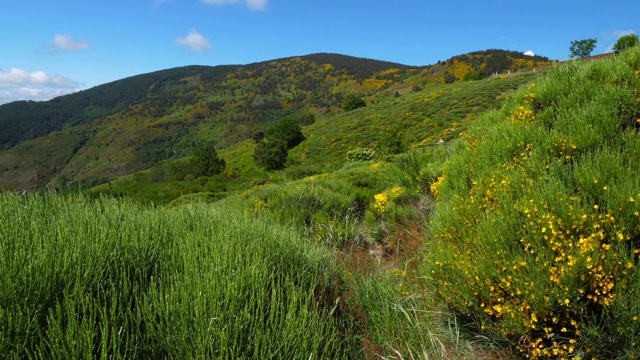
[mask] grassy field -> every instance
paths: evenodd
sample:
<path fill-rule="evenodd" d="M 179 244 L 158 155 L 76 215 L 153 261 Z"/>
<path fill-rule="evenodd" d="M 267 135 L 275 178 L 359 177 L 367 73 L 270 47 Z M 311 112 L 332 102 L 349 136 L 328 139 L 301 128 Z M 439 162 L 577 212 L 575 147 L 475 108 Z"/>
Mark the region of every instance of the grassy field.
<path fill-rule="evenodd" d="M 277 226 L 249 220 L 236 213 L 204 206 L 191 205 L 168 209 L 141 208 L 124 201 L 100 200 L 52 195 L 22 197 L 18 195 L 1 195 L 0 258 L 0 353 L 7 359 L 39 358 L 72 359 L 91 358 L 162 359 L 216 358 L 225 359 L 265 359 L 352 358 L 358 354 L 356 338 L 343 336 L 349 329 L 349 324 L 339 310 L 340 275 L 330 252 L 320 246 L 307 243 L 290 231 Z"/>

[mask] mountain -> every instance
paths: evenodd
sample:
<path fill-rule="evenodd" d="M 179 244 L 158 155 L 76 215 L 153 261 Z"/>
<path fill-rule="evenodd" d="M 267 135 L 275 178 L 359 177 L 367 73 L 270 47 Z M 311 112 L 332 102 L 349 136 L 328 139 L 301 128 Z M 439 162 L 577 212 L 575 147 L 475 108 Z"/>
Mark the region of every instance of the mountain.
<path fill-rule="evenodd" d="M 19 101 L 0 107 L 0 169 L 0 187 L 7 189 L 36 189 L 48 185 L 80 184 L 90 186 L 148 169 L 161 162 L 176 160 L 190 155 L 193 149 L 212 143 L 221 151 L 239 146 L 280 118 L 290 116 L 306 127 L 315 122 L 329 124 L 334 117 L 343 116 L 342 101 L 347 94 L 355 93 L 371 105 L 391 100 L 395 97 L 424 89 L 432 89 L 453 83 L 465 84 L 464 80 L 480 79 L 498 73 L 504 76 L 550 65 L 547 58 L 526 56 L 521 53 L 498 50 L 488 50 L 454 57 L 434 65 L 418 67 L 334 54 L 317 54 L 273 60 L 246 65 L 206 66 L 187 66 L 130 77 L 44 102 Z M 467 116 L 467 112 L 460 112 L 460 122 Z"/>

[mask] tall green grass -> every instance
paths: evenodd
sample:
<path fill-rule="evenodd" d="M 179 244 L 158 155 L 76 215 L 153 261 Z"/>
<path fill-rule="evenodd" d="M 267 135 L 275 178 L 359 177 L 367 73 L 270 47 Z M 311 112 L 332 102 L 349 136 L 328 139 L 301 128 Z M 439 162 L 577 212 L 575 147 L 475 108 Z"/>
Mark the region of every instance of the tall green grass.
<path fill-rule="evenodd" d="M 431 227 L 434 238 L 430 243 L 425 275 L 434 279 L 434 290 L 478 333 L 515 350 L 525 358 L 637 358 L 640 333 L 640 306 L 637 300 L 640 278 L 638 259 L 640 230 L 640 136 L 640 47 L 608 59 L 590 62 L 573 62 L 558 66 L 530 85 L 512 94 L 501 109 L 487 113 L 465 133 L 456 153 L 445 166 L 442 177 L 430 187 L 438 199 Z"/>
<path fill-rule="evenodd" d="M 304 243 L 300 237 L 283 228 L 244 218 L 237 213 L 200 205 L 161 209 L 142 207 L 123 201 L 52 195 L 26 196 L 3 194 L 0 199 L 0 352 L 3 358 L 16 359 L 145 358 L 200 359 L 324 359 L 357 358 L 360 354 L 348 327 L 337 305 L 341 282 L 332 255 L 322 247 Z"/>

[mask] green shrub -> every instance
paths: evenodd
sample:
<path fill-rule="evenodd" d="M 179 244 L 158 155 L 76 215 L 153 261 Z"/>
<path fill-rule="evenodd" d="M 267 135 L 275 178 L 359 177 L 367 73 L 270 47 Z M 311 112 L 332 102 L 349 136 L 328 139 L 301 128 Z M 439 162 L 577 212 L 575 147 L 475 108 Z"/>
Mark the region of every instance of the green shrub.
<path fill-rule="evenodd" d="M 368 161 L 377 159 L 377 154 L 374 149 L 366 148 L 359 147 L 354 149 L 347 152 L 346 155 L 346 159 L 351 162 L 358 161 Z"/>
<path fill-rule="evenodd" d="M 637 255 L 640 251 L 640 139 L 637 131 L 640 120 L 640 49 L 634 49 L 615 58 L 587 63 L 561 65 L 536 82 L 512 95 L 501 110 L 487 113 L 468 131 L 445 167 L 442 177 L 430 187 L 438 199 L 431 229 L 434 236 L 425 270 L 435 280 L 436 292 L 483 335 L 517 349 L 524 356 L 531 359 L 569 357 L 627 358 L 636 356 L 640 334 L 638 291 L 640 287 L 640 268 Z"/>
<path fill-rule="evenodd" d="M 353 94 L 348 94 L 345 98 L 343 102 L 343 109 L 346 111 L 351 111 L 359 108 L 366 107 L 366 103 L 360 98 L 357 95 Z"/>
<path fill-rule="evenodd" d="M 212 176 L 221 173 L 225 169 L 226 163 L 224 159 L 219 158 L 213 144 L 208 146 L 199 148 L 194 151 L 191 161 L 193 168 L 193 173 L 197 176 Z"/>

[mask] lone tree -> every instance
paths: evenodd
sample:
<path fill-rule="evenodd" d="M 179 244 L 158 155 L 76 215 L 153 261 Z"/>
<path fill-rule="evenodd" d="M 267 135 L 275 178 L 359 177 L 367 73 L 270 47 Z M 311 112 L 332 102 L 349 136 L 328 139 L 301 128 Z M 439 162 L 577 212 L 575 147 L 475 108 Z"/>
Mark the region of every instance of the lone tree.
<path fill-rule="evenodd" d="M 349 111 L 357 109 L 357 108 L 366 107 L 366 103 L 360 98 L 357 95 L 353 94 L 348 94 L 345 98 L 343 102 L 343 108 L 345 111 Z"/>
<path fill-rule="evenodd" d="M 193 156 L 191 160 L 195 176 L 212 176 L 221 173 L 225 169 L 226 165 L 225 160 L 218 157 L 215 147 L 212 145 L 207 146 L 196 149 L 193 153 Z"/>
<path fill-rule="evenodd" d="M 288 149 L 285 141 L 281 139 L 273 139 L 265 138 L 259 142 L 256 147 L 253 156 L 256 164 L 268 171 L 284 169 L 288 155 Z"/>
<path fill-rule="evenodd" d="M 284 117 L 276 122 L 275 124 L 266 131 L 265 136 L 270 139 L 278 139 L 283 140 L 286 144 L 287 148 L 290 149 L 296 146 L 306 139 L 301 130 L 301 127 L 297 123 L 292 117 Z"/>
<path fill-rule="evenodd" d="M 288 150 L 296 146 L 306 139 L 303 134 L 300 127 L 292 117 L 285 117 L 277 122 L 265 132 L 264 136 L 257 141 L 257 145 L 254 151 L 253 157 L 256 164 L 268 170 L 275 170 L 284 169 L 288 155 Z"/>
<path fill-rule="evenodd" d="M 618 52 L 631 47 L 638 45 L 640 42 L 640 40 L 637 34 L 629 34 L 623 36 L 619 38 L 613 48 L 614 51 Z"/>
<path fill-rule="evenodd" d="M 579 40 L 575 40 L 571 42 L 570 51 L 570 58 L 584 58 L 589 56 L 594 49 L 598 40 L 594 38 Z"/>

